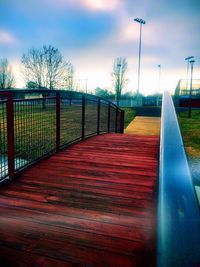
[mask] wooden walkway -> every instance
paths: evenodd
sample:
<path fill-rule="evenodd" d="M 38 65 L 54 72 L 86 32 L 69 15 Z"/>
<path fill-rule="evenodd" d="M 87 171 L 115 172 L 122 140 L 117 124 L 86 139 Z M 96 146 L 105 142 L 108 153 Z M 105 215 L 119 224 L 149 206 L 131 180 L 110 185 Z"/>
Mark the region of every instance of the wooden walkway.
<path fill-rule="evenodd" d="M 159 136 L 134 136 L 118 134 L 106 134 L 88 139 L 75 145 L 44 160 L 23 172 L 21 176 L 11 183 L 0 187 L 0 266 L 26 267 L 31 266 L 55 266 L 114 267 L 145 266 L 155 266 L 156 232 L 156 210 Z"/>

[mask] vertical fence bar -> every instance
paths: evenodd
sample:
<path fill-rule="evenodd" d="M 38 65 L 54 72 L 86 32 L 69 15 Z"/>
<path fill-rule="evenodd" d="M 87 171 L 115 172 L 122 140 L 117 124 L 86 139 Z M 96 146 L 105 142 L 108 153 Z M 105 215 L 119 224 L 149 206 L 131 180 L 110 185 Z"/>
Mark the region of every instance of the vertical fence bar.
<path fill-rule="evenodd" d="M 97 135 L 99 135 L 100 131 L 100 99 L 98 96 L 98 101 L 97 114 Z"/>
<path fill-rule="evenodd" d="M 14 156 L 14 122 L 13 105 L 13 96 L 11 92 L 8 92 L 7 95 L 7 129 L 8 147 L 8 172 L 9 176 L 11 179 L 14 178 L 15 173 Z"/>
<path fill-rule="evenodd" d="M 85 95 L 82 95 L 82 139 L 84 139 L 85 135 Z"/>
<path fill-rule="evenodd" d="M 116 112 L 115 121 L 115 133 L 119 132 L 118 131 L 117 126 L 118 128 L 118 112 L 119 114 L 118 108 L 116 108 Z"/>
<path fill-rule="evenodd" d="M 60 147 L 60 94 L 58 93 L 56 93 L 56 151 L 59 151 Z"/>
<path fill-rule="evenodd" d="M 110 115 L 111 107 L 109 102 L 108 109 L 108 114 L 107 127 L 107 132 L 110 133 Z"/>
<path fill-rule="evenodd" d="M 124 110 L 121 110 L 120 115 L 120 133 L 122 133 L 123 135 L 124 131 L 124 117 L 125 113 Z"/>

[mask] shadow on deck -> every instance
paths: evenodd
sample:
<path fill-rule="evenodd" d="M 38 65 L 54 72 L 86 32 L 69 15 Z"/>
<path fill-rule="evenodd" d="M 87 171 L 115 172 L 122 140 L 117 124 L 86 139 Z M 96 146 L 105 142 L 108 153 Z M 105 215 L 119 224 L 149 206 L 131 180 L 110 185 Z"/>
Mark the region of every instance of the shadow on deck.
<path fill-rule="evenodd" d="M 159 136 L 133 136 L 118 134 L 106 134 L 85 140 L 36 164 L 22 173 L 18 179 L 0 188 L 0 266 L 88 266 L 108 266 L 112 267 L 145 266 L 154 266 L 156 259 L 156 219 Z"/>

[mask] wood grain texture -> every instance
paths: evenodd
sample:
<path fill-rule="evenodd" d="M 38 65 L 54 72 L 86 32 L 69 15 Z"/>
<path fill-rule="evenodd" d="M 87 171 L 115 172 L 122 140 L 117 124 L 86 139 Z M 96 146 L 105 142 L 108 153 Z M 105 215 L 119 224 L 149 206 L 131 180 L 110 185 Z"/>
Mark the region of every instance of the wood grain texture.
<path fill-rule="evenodd" d="M 141 266 L 155 266 L 156 234 L 156 203 L 158 164 L 158 158 L 159 136 L 133 136 L 118 134 L 108 134 L 90 138 L 52 156 L 40 162 L 23 172 L 15 181 L 0 188 L 0 266 L 67 266 L 86 266 L 118 267 Z"/>

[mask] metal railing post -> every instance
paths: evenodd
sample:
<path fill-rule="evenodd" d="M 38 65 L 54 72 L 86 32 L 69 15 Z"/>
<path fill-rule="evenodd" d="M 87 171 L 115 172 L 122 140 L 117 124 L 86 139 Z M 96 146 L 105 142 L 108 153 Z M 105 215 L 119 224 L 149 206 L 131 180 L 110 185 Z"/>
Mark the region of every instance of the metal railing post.
<path fill-rule="evenodd" d="M 124 133 L 124 117 L 125 113 L 124 110 L 121 110 L 120 115 L 120 133 Z"/>
<path fill-rule="evenodd" d="M 110 133 L 110 115 L 111 107 L 109 102 L 108 109 L 108 114 L 107 127 L 107 132 Z"/>
<path fill-rule="evenodd" d="M 60 147 L 60 94 L 58 93 L 56 93 L 56 151 L 59 151 Z"/>
<path fill-rule="evenodd" d="M 82 139 L 84 139 L 85 135 L 85 95 L 82 95 Z"/>
<path fill-rule="evenodd" d="M 118 128 L 118 111 L 119 113 L 118 108 L 116 108 L 115 121 L 115 133 L 119 132 L 118 131 L 117 126 Z"/>
<path fill-rule="evenodd" d="M 97 135 L 101 134 L 100 133 L 100 99 L 98 96 L 98 101 L 97 114 Z"/>
<path fill-rule="evenodd" d="M 14 123 L 13 104 L 13 96 L 11 92 L 8 92 L 7 95 L 7 133 L 8 151 L 8 174 L 10 179 L 14 178 L 15 174 L 14 154 Z"/>

